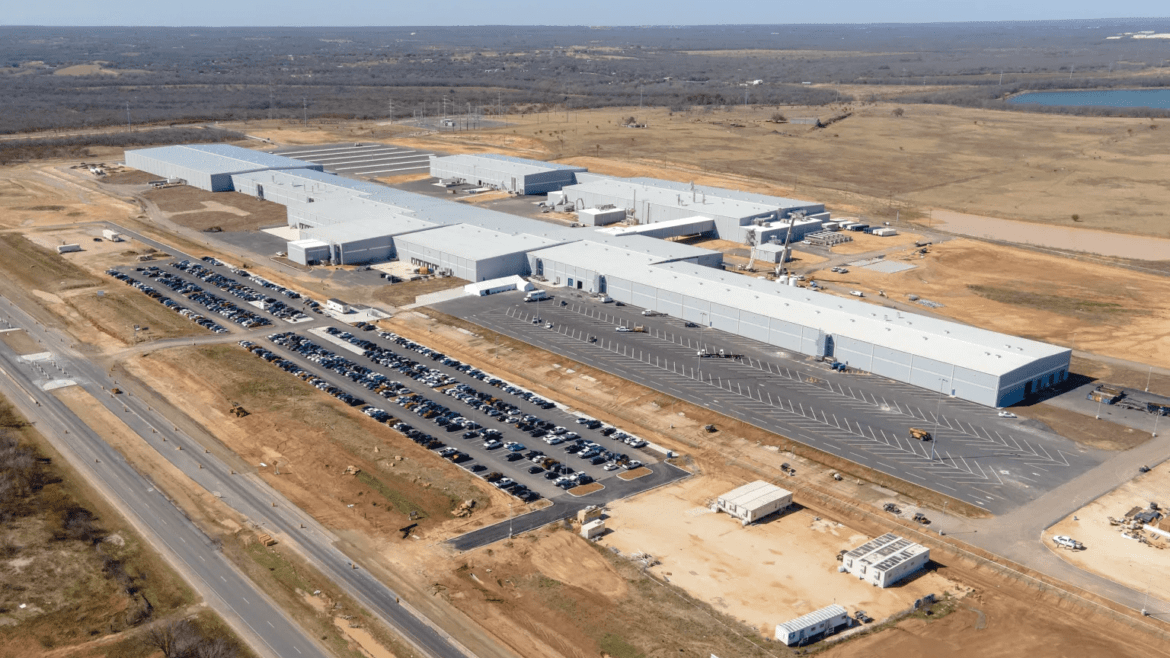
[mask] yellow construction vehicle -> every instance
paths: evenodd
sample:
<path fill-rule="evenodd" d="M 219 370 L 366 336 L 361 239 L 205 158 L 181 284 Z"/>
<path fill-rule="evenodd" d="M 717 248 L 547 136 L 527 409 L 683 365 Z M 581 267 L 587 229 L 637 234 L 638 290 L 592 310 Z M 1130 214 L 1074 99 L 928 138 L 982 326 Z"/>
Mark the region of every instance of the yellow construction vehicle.
<path fill-rule="evenodd" d="M 911 427 L 909 433 L 911 438 L 922 441 L 931 441 L 933 438 L 930 432 L 920 428 Z"/>

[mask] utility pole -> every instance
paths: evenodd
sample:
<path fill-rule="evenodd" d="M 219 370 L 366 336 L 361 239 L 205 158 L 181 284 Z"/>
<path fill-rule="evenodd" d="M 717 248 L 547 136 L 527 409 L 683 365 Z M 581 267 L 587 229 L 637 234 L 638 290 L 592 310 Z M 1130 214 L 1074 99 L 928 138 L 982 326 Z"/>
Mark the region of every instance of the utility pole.
<path fill-rule="evenodd" d="M 127 122 L 128 130 L 132 130 L 131 124 L 129 104 L 127 100 L 126 105 L 126 110 Z"/>
<path fill-rule="evenodd" d="M 1150 382 L 1152 375 L 1152 366 L 1150 366 L 1148 372 L 1147 383 L 1145 387 L 1145 392 L 1149 393 L 1149 388 Z"/>
<path fill-rule="evenodd" d="M 1001 69 L 998 86 L 1002 86 L 1003 75 L 1003 71 Z"/>
<path fill-rule="evenodd" d="M 307 126 L 307 98 L 303 98 L 303 124 Z"/>
<path fill-rule="evenodd" d="M 393 100 L 392 98 L 388 100 L 388 108 L 389 122 L 392 124 L 394 120 Z"/>

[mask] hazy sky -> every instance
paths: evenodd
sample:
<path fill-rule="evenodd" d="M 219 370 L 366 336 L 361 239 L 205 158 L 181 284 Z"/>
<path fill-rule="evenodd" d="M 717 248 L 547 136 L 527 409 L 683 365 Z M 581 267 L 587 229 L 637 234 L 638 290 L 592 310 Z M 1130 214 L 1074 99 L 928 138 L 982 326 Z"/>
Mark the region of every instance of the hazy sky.
<path fill-rule="evenodd" d="M 1169 16 L 1170 4 L 1164 0 L 1009 0 L 837 0 L 829 3 L 813 0 L 580 0 L 565 2 L 540 2 L 533 0 L 128 0 L 48 0 L 19 2 L 12 0 L 0 13 L 0 25 L 11 25 L 318 26 L 470 25 L 635 25 L 924 22 L 1074 19 Z"/>

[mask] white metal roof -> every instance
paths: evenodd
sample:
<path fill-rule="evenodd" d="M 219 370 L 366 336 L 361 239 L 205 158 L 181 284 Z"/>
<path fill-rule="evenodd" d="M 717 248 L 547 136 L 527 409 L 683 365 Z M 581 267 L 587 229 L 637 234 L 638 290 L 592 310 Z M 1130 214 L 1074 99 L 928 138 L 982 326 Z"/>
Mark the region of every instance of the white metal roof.
<path fill-rule="evenodd" d="M 400 243 L 409 243 L 443 252 L 461 258 L 474 261 L 520 252 L 525 252 L 556 245 L 558 241 L 527 234 L 508 234 L 468 224 L 457 224 L 411 234 L 398 239 Z"/>
<path fill-rule="evenodd" d="M 645 178 L 626 179 L 614 178 L 603 178 L 564 188 L 565 199 L 574 200 L 581 191 L 617 197 L 626 201 L 632 206 L 646 202 L 662 206 L 686 208 L 698 215 L 713 215 L 738 218 L 751 217 L 799 209 L 823 209 L 823 204 L 700 186 L 692 187 L 688 184 Z"/>
<path fill-rule="evenodd" d="M 700 215 L 696 216 L 632 226 L 615 226 L 600 228 L 596 232 L 618 236 L 640 234 L 678 227 L 686 227 L 695 226 L 697 230 L 710 224 L 710 228 L 704 228 L 698 232 L 714 229 L 714 220 Z"/>
<path fill-rule="evenodd" d="M 302 240 L 289 241 L 288 244 L 291 247 L 295 246 L 304 249 L 312 248 L 329 247 L 328 243 L 318 239 L 300 239 Z"/>
<path fill-rule="evenodd" d="M 634 278 L 643 284 L 766 316 L 818 328 L 828 334 L 850 337 L 899 351 L 952 364 L 975 371 L 1000 376 L 1030 363 L 1036 359 L 1067 352 L 1066 348 L 990 331 L 801 288 L 781 285 L 776 282 L 753 278 L 684 262 L 655 265 L 619 274 L 626 278 Z"/>
<path fill-rule="evenodd" d="M 720 500 L 727 504 L 750 509 L 757 509 L 778 500 L 792 496 L 792 492 L 788 491 L 770 483 L 761 480 L 757 480 L 737 488 L 719 497 Z"/>
<path fill-rule="evenodd" d="M 833 604 L 819 610 L 812 612 L 793 620 L 776 625 L 778 629 L 783 629 L 788 633 L 794 633 L 799 631 L 840 616 L 848 614 L 845 608 L 838 604 Z"/>
<path fill-rule="evenodd" d="M 395 213 L 386 213 L 376 218 L 325 225 L 319 227 L 302 229 L 303 235 L 325 240 L 335 243 L 345 243 L 376 238 L 396 236 L 434 228 L 438 225 L 415 218 Z"/>
<path fill-rule="evenodd" d="M 501 169 L 523 175 L 555 171 L 564 171 L 583 172 L 588 170 L 583 167 L 575 166 L 489 153 L 480 154 L 461 154 L 443 157 L 431 156 L 432 167 L 437 164 L 441 165 L 447 162 L 458 164 L 476 165 Z"/>
<path fill-rule="evenodd" d="M 226 144 L 194 144 L 190 145 L 175 145 L 133 150 L 132 152 L 148 157 L 197 170 L 209 174 L 228 174 L 267 169 L 281 169 L 310 168 L 316 166 L 294 159 Z"/>
<path fill-rule="evenodd" d="M 657 256 L 608 244 L 584 240 L 577 241 L 532 252 L 534 256 L 576 267 L 604 273 L 620 272 L 624 268 L 634 265 L 648 265 L 663 260 Z"/>

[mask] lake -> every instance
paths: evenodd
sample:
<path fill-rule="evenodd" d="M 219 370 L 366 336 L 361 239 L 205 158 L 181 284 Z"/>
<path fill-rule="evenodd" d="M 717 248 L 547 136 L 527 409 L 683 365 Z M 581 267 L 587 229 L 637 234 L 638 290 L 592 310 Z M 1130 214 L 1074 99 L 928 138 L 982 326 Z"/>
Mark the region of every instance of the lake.
<path fill-rule="evenodd" d="M 1010 98 L 1007 102 L 1015 104 L 1036 104 L 1050 106 L 1091 106 L 1129 108 L 1138 107 L 1170 109 L 1170 89 L 1145 89 L 1141 90 L 1123 89 L 1102 90 L 1035 92 L 1024 93 Z"/>

